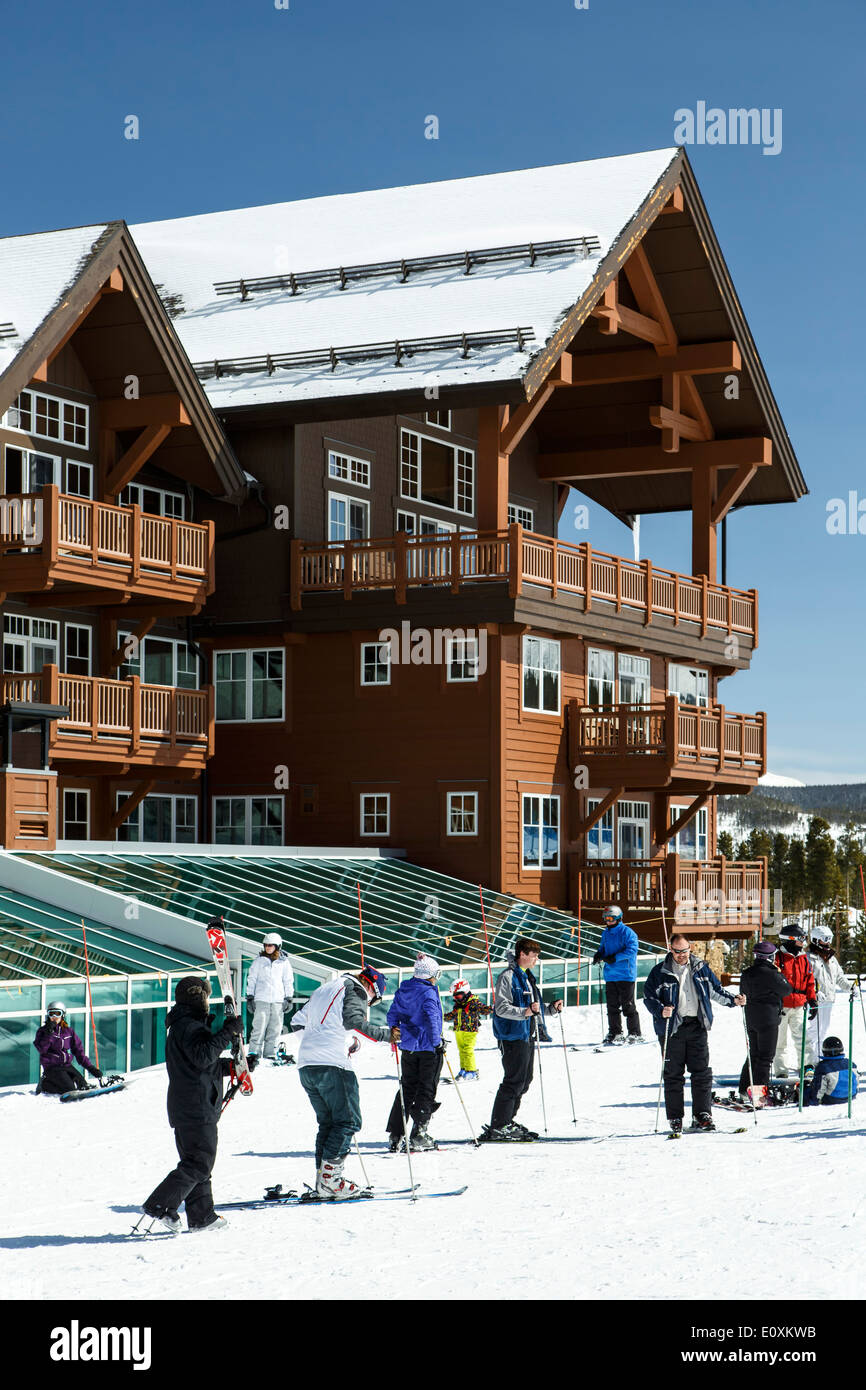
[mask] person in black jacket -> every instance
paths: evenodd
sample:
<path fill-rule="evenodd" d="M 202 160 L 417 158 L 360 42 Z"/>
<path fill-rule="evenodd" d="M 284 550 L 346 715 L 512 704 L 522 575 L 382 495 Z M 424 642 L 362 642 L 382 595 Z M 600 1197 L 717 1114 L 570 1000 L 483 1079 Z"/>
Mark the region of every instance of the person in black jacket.
<path fill-rule="evenodd" d="M 230 1016 L 215 1034 L 211 1029 L 213 1016 L 208 1013 L 209 982 L 205 978 L 190 976 L 181 979 L 175 987 L 175 1006 L 167 1015 L 166 1067 L 168 1072 L 167 1110 L 181 1161 L 147 1198 L 141 1210 L 176 1235 L 181 1229 L 178 1207 L 184 1201 L 189 1231 L 211 1230 L 227 1224 L 214 1210 L 211 1180 L 217 1149 L 217 1127 L 223 1099 L 223 1079 L 230 1070 L 230 1059 L 219 1056 L 243 1028 L 240 1015 Z"/>
<path fill-rule="evenodd" d="M 775 1053 L 784 997 L 790 992 L 790 985 L 776 965 L 775 960 L 777 949 L 773 943 L 764 940 L 757 943 L 754 952 L 754 963 L 741 974 L 740 992 L 746 996 L 745 1015 L 751 1061 L 751 1077 L 752 1093 L 750 1097 L 749 1056 L 744 1063 L 739 1084 L 740 1097 L 747 1103 L 751 1100 L 757 1108 L 765 1104 L 770 1078 L 770 1071 Z"/>

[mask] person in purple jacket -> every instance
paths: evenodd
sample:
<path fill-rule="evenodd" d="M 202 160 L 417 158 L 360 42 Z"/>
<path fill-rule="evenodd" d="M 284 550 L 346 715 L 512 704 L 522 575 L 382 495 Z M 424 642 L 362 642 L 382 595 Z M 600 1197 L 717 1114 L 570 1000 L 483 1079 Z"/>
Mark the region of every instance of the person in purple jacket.
<path fill-rule="evenodd" d="M 93 1076 L 98 1079 L 102 1077 L 102 1071 L 90 1062 L 84 1051 L 82 1041 L 65 1021 L 65 1005 L 58 1000 L 48 1004 L 46 1021 L 37 1031 L 33 1044 L 39 1053 L 42 1070 L 42 1076 L 38 1090 L 44 1094 L 61 1094 L 74 1090 L 87 1090 L 88 1086 L 83 1076 L 72 1065 L 73 1057 Z"/>
<path fill-rule="evenodd" d="M 411 1151 L 437 1148 L 428 1132 L 427 1126 L 434 1110 L 438 1108 L 435 1099 L 444 1057 L 442 1040 L 443 1014 L 437 983 L 442 971 L 432 958 L 420 953 L 416 959 L 413 978 L 405 981 L 398 987 L 387 1016 L 388 1025 L 400 1028 L 402 1051 L 400 1074 L 406 1115 L 414 1120 L 409 1142 Z M 398 1089 L 387 1123 L 390 1151 L 396 1152 L 404 1139 L 401 1095 Z"/>

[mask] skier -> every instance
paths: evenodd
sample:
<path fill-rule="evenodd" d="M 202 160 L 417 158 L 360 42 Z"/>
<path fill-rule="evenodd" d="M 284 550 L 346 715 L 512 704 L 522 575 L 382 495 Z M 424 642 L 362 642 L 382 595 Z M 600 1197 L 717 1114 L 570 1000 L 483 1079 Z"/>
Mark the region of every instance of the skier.
<path fill-rule="evenodd" d="M 783 1000 L 791 987 L 775 964 L 777 948 L 771 941 L 763 940 L 756 944 L 754 951 L 754 963 L 741 974 L 740 991 L 746 997 L 745 1012 L 751 1062 L 751 1088 L 750 1092 L 749 1055 L 744 1063 L 739 1082 L 740 1100 L 760 1108 L 766 1104 L 772 1062 L 775 1053 Z"/>
<path fill-rule="evenodd" d="M 845 1055 L 843 1043 L 838 1037 L 830 1036 L 825 1039 L 822 1050 L 822 1057 L 807 1088 L 804 1100 L 806 1105 L 819 1104 L 824 1105 L 848 1102 L 849 1071 L 853 1069 L 853 1076 L 851 1081 L 852 1097 L 858 1094 L 858 1075 L 856 1066 L 849 1062 Z"/>
<path fill-rule="evenodd" d="M 209 982 L 205 977 L 186 976 L 175 986 L 175 1004 L 166 1017 L 167 1034 L 165 1061 L 168 1074 L 167 1106 L 169 1123 L 174 1130 L 180 1161 L 143 1203 L 142 1211 L 176 1235 L 182 1229 L 178 1209 L 183 1201 L 190 1232 L 214 1231 L 228 1224 L 214 1209 L 211 1180 L 218 1144 L 217 1126 L 223 1099 L 223 1078 L 230 1073 L 231 1061 L 219 1055 L 243 1031 L 240 1015 L 227 1016 L 221 1028 L 212 1032 L 213 1015 L 208 1012 Z"/>
<path fill-rule="evenodd" d="M 593 957 L 594 964 L 604 961 L 605 992 L 608 1018 L 608 1034 L 603 1040 L 605 1045 L 622 1044 L 622 1014 L 626 1017 L 629 1043 L 636 1043 L 641 1037 L 640 1023 L 635 1001 L 635 989 L 637 973 L 638 938 L 635 932 L 624 923 L 620 908 L 611 906 L 604 909 L 602 917 L 605 928 L 601 936 L 598 949 Z"/>
<path fill-rule="evenodd" d="M 282 1032 L 283 1016 L 291 1006 L 294 990 L 294 975 L 288 956 L 281 950 L 282 940 L 278 933 L 269 933 L 263 937 L 262 951 L 253 963 L 248 974 L 246 1000 L 249 1014 L 253 1019 L 248 1056 L 275 1058 L 277 1043 Z"/>
<path fill-rule="evenodd" d="M 644 987 L 644 1003 L 653 1016 L 654 1027 L 665 1057 L 663 1074 L 666 1112 L 672 1134 L 681 1134 L 684 1111 L 684 1073 L 687 1065 L 690 1073 L 693 1118 L 692 1129 L 712 1131 L 715 1127 L 712 1117 L 712 1072 L 709 1061 L 708 1034 L 712 1024 L 712 999 L 729 1007 L 745 1005 L 745 995 L 733 996 L 726 992 L 706 962 L 691 954 L 687 937 L 678 934 L 671 938 L 670 952 L 651 970 Z"/>
<path fill-rule="evenodd" d="M 494 997 L 493 1030 L 499 1043 L 504 1075 L 495 1098 L 490 1122 L 478 1138 L 485 1142 L 513 1142 L 537 1139 L 539 1135 L 514 1120 L 522 1099 L 532 1083 L 536 1040 L 551 1041 L 542 1021 L 542 1011 L 549 1016 L 562 1010 L 561 999 L 544 1006 L 532 967 L 536 964 L 541 949 L 538 942 L 520 936 L 507 954 L 508 966 L 497 978 Z"/>
<path fill-rule="evenodd" d="M 343 1162 L 362 1123 L 358 1084 L 351 1058 L 361 1044 L 354 1032 L 376 1041 L 399 1043 L 400 1031 L 368 1022 L 368 1005 L 382 998 L 388 985 L 384 976 L 367 963 L 357 975 L 344 974 L 320 986 L 291 1021 L 293 1031 L 303 1030 L 298 1056 L 298 1073 L 318 1120 L 315 1154 L 316 1164 L 316 1193 L 322 1201 L 346 1200 L 361 1196 L 364 1189 L 343 1176 Z"/>
<path fill-rule="evenodd" d="M 493 1013 L 492 1005 L 483 1004 L 477 996 L 473 994 L 467 980 L 459 979 L 452 985 L 452 994 L 455 1006 L 444 1014 L 445 1021 L 454 1022 L 454 1029 L 461 1065 L 456 1079 L 478 1080 L 479 1074 L 475 1059 L 475 1044 L 480 1025 L 480 1016 Z"/>
<path fill-rule="evenodd" d="M 101 1079 L 104 1073 L 86 1057 L 81 1040 L 65 1021 L 65 1005 L 60 1001 L 49 1002 L 45 1021 L 37 1031 L 33 1044 L 39 1054 L 42 1074 L 37 1090 L 44 1094 L 61 1094 L 74 1090 L 89 1090 L 84 1078 L 72 1064 L 73 1056 L 94 1078 Z"/>
<path fill-rule="evenodd" d="M 817 1004 L 817 1016 L 809 1019 L 807 1026 L 806 1061 L 808 1067 L 814 1068 L 822 1048 L 822 1041 L 829 1033 L 833 1006 L 838 990 L 850 991 L 851 983 L 846 977 L 835 955 L 832 932 L 826 926 L 814 926 L 810 933 L 810 946 L 808 955 L 815 981 Z"/>
<path fill-rule="evenodd" d="M 780 947 L 776 963 L 789 984 L 789 993 L 785 996 L 773 1066 L 774 1076 L 788 1078 L 788 1042 L 792 1039 L 796 1050 L 796 1062 L 798 1071 L 802 1045 L 804 1018 L 804 1005 L 808 1004 L 809 1019 L 817 1018 L 817 999 L 814 977 L 808 955 L 804 953 L 805 933 L 796 919 L 791 919 L 783 923 L 779 933 Z"/>
<path fill-rule="evenodd" d="M 413 976 L 398 987 L 388 1014 L 388 1023 L 400 1029 L 403 1041 L 400 1068 L 402 1095 L 397 1091 L 387 1122 L 390 1152 L 396 1152 L 405 1138 L 403 1131 L 403 1109 L 414 1120 L 409 1142 L 411 1151 L 433 1149 L 437 1145 L 426 1129 L 436 1105 L 436 1094 L 444 1058 L 444 1046 L 442 1040 L 443 1011 L 437 985 L 442 971 L 434 959 L 419 952 L 416 958 Z"/>

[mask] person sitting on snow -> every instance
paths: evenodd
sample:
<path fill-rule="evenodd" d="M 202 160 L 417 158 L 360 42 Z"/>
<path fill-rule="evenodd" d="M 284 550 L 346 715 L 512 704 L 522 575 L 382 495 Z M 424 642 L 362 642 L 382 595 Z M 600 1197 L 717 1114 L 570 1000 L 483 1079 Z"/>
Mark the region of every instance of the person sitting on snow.
<path fill-rule="evenodd" d="M 804 1103 L 808 1105 L 822 1105 L 846 1103 L 848 1099 L 849 1073 L 853 1071 L 851 1082 L 852 1097 L 858 1094 L 858 1075 L 856 1065 L 851 1064 L 845 1055 L 842 1041 L 838 1037 L 832 1036 L 825 1039 L 822 1050 L 822 1057 L 806 1090 Z"/>
<path fill-rule="evenodd" d="M 74 1090 L 89 1090 L 84 1078 L 72 1064 L 73 1056 L 94 1078 L 101 1079 L 104 1073 L 85 1056 L 82 1041 L 66 1022 L 64 1004 L 59 1001 L 49 1003 L 45 1022 L 37 1031 L 33 1044 L 39 1054 L 42 1074 L 38 1089 L 41 1094 L 62 1094 Z"/>

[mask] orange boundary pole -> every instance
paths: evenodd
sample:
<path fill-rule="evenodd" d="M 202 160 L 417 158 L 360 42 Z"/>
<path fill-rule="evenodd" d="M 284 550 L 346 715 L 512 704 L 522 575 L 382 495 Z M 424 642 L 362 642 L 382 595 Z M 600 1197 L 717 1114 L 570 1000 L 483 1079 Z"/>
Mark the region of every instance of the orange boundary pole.
<path fill-rule="evenodd" d="M 364 962 L 363 923 L 362 917 L 361 896 L 360 883 L 357 881 L 358 905 L 360 944 L 361 964 L 363 968 Z"/>
<path fill-rule="evenodd" d="M 84 919 L 81 919 L 86 971 L 86 976 L 91 1024 L 91 1030 L 93 1042 L 96 1065 L 99 1069 L 98 1040 L 96 1034 L 92 1000 L 92 992 L 90 983 L 89 966 Z"/>

